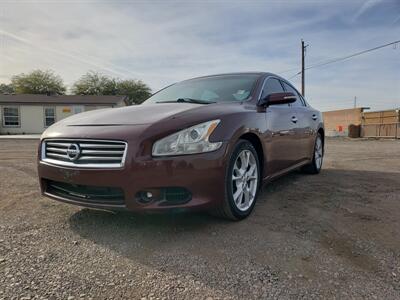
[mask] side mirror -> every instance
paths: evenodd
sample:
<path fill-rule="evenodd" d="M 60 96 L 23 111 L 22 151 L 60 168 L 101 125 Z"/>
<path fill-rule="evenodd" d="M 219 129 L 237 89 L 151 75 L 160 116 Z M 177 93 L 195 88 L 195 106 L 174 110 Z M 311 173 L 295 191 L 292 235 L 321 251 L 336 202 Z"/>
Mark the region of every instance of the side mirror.
<path fill-rule="evenodd" d="M 294 103 L 297 99 L 297 97 L 291 92 L 282 92 L 278 93 L 273 93 L 268 95 L 264 98 L 260 100 L 259 105 L 262 106 L 268 106 L 272 105 L 283 104 Z"/>

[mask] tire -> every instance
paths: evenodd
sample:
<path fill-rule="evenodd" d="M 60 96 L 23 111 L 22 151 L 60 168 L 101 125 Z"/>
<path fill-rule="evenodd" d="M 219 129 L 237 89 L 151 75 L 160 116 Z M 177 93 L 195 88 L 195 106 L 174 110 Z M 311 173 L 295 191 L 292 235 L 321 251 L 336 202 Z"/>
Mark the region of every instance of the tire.
<path fill-rule="evenodd" d="M 324 146 L 321 134 L 319 133 L 318 132 L 314 145 L 313 158 L 311 162 L 311 163 L 301 168 L 301 169 L 304 173 L 311 174 L 316 174 L 320 173 L 322 167 L 324 151 Z"/>
<path fill-rule="evenodd" d="M 245 140 L 239 140 L 236 144 L 228 162 L 225 178 L 225 196 L 223 202 L 213 213 L 214 215 L 236 221 L 244 219 L 250 215 L 254 207 L 257 198 L 261 180 L 260 167 L 259 159 L 256 151 L 253 145 L 249 142 Z"/>

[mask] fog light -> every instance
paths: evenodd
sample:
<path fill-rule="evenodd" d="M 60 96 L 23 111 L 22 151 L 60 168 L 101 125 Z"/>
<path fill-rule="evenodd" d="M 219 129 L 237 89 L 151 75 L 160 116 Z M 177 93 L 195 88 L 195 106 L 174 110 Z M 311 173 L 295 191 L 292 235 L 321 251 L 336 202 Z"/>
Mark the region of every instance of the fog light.
<path fill-rule="evenodd" d="M 157 189 L 151 189 L 147 190 L 141 191 L 136 194 L 136 198 L 139 202 L 143 203 L 147 203 L 160 200 L 161 196 L 161 191 Z"/>
<path fill-rule="evenodd" d="M 163 188 L 155 188 L 141 191 L 137 193 L 135 197 L 137 201 L 143 204 L 147 204 L 151 202 L 158 202 L 160 206 L 177 205 L 186 203 L 190 201 L 192 196 L 190 192 L 186 189 L 181 187 L 167 187 Z"/>

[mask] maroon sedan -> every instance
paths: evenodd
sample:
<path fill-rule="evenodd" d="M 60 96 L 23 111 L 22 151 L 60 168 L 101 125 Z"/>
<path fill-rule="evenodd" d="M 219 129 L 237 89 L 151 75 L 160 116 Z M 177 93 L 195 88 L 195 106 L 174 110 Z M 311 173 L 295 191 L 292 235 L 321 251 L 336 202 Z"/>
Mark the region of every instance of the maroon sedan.
<path fill-rule="evenodd" d="M 296 169 L 315 174 L 320 172 L 324 151 L 324 127 L 321 113 L 310 106 L 292 85 L 284 79 L 271 73 L 235 73 L 201 77 L 180 82 L 167 87 L 156 93 L 141 105 L 92 111 L 75 115 L 53 125 L 42 134 L 39 152 L 38 173 L 43 194 L 57 200 L 82 206 L 112 210 L 122 209 L 131 211 L 198 210 L 208 210 L 227 218 L 236 220 L 246 218 L 254 207 L 261 184 Z"/>

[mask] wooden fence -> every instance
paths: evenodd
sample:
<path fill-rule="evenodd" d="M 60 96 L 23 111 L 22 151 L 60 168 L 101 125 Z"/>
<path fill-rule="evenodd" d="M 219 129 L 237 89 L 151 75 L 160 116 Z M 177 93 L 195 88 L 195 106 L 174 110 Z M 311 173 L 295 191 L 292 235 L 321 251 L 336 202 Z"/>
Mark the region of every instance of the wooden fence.
<path fill-rule="evenodd" d="M 398 109 L 396 110 L 392 110 L 373 112 L 363 112 L 362 116 L 361 129 L 361 137 L 377 137 L 396 138 L 400 138 L 400 110 Z"/>

